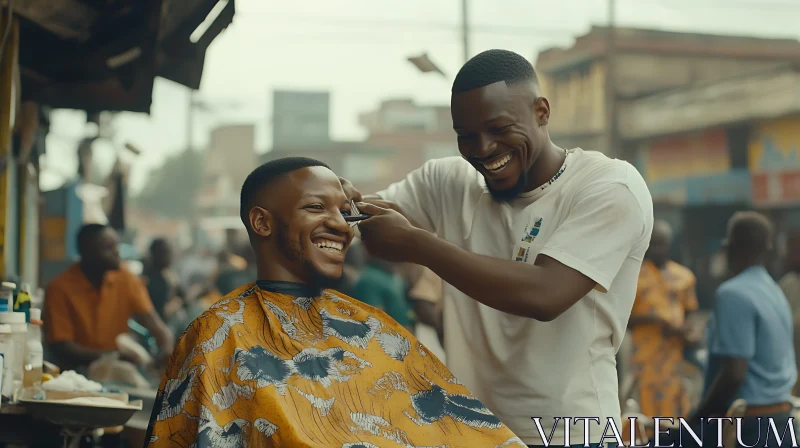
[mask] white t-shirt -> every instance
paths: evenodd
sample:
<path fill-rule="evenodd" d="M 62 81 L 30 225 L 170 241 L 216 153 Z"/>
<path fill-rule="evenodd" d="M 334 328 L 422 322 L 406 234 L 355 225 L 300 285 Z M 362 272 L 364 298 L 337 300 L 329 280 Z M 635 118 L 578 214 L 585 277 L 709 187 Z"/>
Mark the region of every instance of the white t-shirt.
<path fill-rule="evenodd" d="M 546 436 L 552 429 L 555 417 L 599 417 L 600 424 L 590 423 L 591 442 L 598 442 L 610 417 L 621 430 L 615 355 L 623 338 L 634 300 L 640 266 L 649 243 L 653 222 L 652 198 L 641 175 L 627 162 L 611 159 L 596 151 L 568 150 L 564 173 L 551 184 L 523 195 L 507 204 L 493 201 L 482 177 L 465 159 L 454 157 L 432 160 L 377 195 L 398 204 L 418 225 L 472 253 L 515 261 L 523 248 L 522 262 L 533 264 L 539 253 L 581 272 L 599 285 L 567 311 L 549 323 L 499 312 L 475 301 L 448 284 L 444 302 L 445 349 L 449 368 L 471 391 L 527 444 L 543 444 L 532 417 L 540 417 Z M 583 444 L 583 422 L 571 425 L 570 443 Z M 551 442 L 564 445 L 564 431 L 562 419 Z"/>

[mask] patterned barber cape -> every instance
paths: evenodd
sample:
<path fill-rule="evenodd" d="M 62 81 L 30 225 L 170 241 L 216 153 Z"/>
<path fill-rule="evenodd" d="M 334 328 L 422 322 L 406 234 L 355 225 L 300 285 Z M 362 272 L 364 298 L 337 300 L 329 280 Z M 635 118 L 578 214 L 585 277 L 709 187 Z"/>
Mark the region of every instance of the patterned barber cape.
<path fill-rule="evenodd" d="M 197 319 L 181 337 L 159 391 L 148 432 L 149 448 L 174 447 L 284 447 L 303 448 L 522 447 L 526 446 L 485 407 L 448 370 L 427 348 L 385 313 L 334 291 L 317 292 L 303 285 L 279 282 L 261 282 L 238 288 Z"/>

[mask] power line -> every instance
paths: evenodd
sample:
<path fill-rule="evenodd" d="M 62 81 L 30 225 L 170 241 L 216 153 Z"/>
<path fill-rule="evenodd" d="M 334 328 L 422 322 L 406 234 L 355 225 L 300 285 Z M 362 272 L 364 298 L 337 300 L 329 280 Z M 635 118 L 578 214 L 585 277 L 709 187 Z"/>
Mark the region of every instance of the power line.
<path fill-rule="evenodd" d="M 431 37 L 426 37 L 427 33 L 449 33 L 455 42 L 438 42 L 448 44 L 455 43 L 456 37 L 463 32 L 463 24 L 455 22 L 428 21 L 376 18 L 301 16 L 271 16 L 268 9 L 259 9 L 241 10 L 234 21 L 246 23 L 258 20 L 259 28 L 271 34 L 281 34 L 281 39 L 286 39 L 286 35 L 297 34 L 288 43 L 295 44 L 310 43 L 320 45 L 326 43 L 340 43 L 373 45 L 377 39 L 384 38 L 396 42 L 397 36 L 380 31 L 403 31 L 414 32 L 402 42 L 412 40 L 427 44 Z M 773 1 L 761 3 L 750 0 L 705 0 L 699 3 L 695 0 L 626 0 L 629 6 L 635 1 L 637 5 L 647 4 L 685 11 L 682 5 L 689 5 L 693 8 L 732 9 L 741 9 L 774 12 L 800 11 L 800 4 Z M 586 30 L 578 31 L 561 28 L 544 28 L 537 25 L 525 26 L 478 24 L 470 23 L 470 35 L 490 34 L 496 37 L 519 37 L 543 39 L 559 42 L 584 34 Z M 297 25 L 311 25 L 313 29 L 298 30 Z M 237 32 L 251 33 L 249 29 L 237 27 Z M 283 26 L 295 26 L 289 30 L 276 29 Z M 265 21 L 263 15 L 267 16 Z"/>
<path fill-rule="evenodd" d="M 441 22 L 430 22 L 409 20 L 379 19 L 336 18 L 316 17 L 271 17 L 265 20 L 259 17 L 243 15 L 241 18 L 237 16 L 236 21 L 247 19 L 258 20 L 259 25 L 314 25 L 322 27 L 328 26 L 337 27 L 354 27 L 371 28 L 375 30 L 386 30 L 390 29 L 399 30 L 436 32 L 457 32 L 461 30 L 461 25 L 457 23 Z M 574 36 L 576 32 L 562 28 L 544 28 L 540 26 L 517 26 L 479 25 L 470 25 L 470 33 L 477 33 L 519 35 L 524 35 L 545 37 L 562 36 Z M 367 28 L 360 31 L 369 31 Z M 304 35 L 307 30 L 303 30 Z"/>
<path fill-rule="evenodd" d="M 248 36 L 253 35 L 258 42 L 273 43 L 274 45 L 289 46 L 305 45 L 321 47 L 328 45 L 339 45 L 373 47 L 377 45 L 398 44 L 408 47 L 413 47 L 417 50 L 421 47 L 428 48 L 433 42 L 440 48 L 444 46 L 456 46 L 460 48 L 462 44 L 459 36 L 454 34 L 446 39 L 435 38 L 435 40 L 428 35 L 424 35 L 405 37 L 399 40 L 397 36 L 390 33 L 377 33 L 366 37 L 364 33 L 344 35 L 340 32 L 318 33 L 290 33 L 272 32 L 272 42 L 269 36 L 253 31 L 239 31 Z M 550 39 L 544 36 L 529 36 L 497 35 L 494 40 L 506 40 L 520 42 L 525 45 L 535 42 L 544 42 L 544 46 L 551 45 L 566 45 L 574 36 L 565 35 Z"/>
<path fill-rule="evenodd" d="M 733 9 L 760 11 L 775 12 L 800 12 L 800 4 L 787 2 L 761 2 L 745 0 L 729 0 L 713 1 L 705 0 L 701 2 L 690 0 L 665 0 L 661 1 L 655 0 L 640 0 L 635 3 L 642 4 L 657 4 L 665 7 L 669 7 L 676 3 L 684 5 L 690 5 L 695 8 L 712 9 Z"/>
<path fill-rule="evenodd" d="M 790 12 L 800 12 L 800 3 L 796 2 L 763 1 L 749 0 L 705 0 L 701 1 L 691 0 L 625 0 L 621 6 L 634 5 L 655 5 L 669 8 L 675 6 L 690 6 L 694 9 L 713 9 L 717 10 L 732 9 L 746 10 L 757 12 L 773 12 L 777 13 Z M 258 8 L 246 9 L 240 8 L 235 21 L 250 14 L 266 14 L 268 19 L 275 19 L 279 23 L 299 21 L 304 22 L 315 22 L 325 24 L 376 24 L 380 22 L 380 26 L 410 25 L 416 27 L 430 27 L 447 29 L 451 31 L 459 29 L 460 25 L 456 23 L 427 22 L 412 20 L 402 20 L 379 18 L 326 17 L 312 16 L 273 16 L 268 8 Z M 526 29 L 528 27 L 510 27 L 503 25 L 475 26 L 493 31 L 518 28 Z M 563 33 L 563 29 L 545 29 L 535 26 L 544 33 Z M 565 3 L 584 3 L 581 1 L 570 1 Z M 540 7 L 544 5 L 534 5 Z"/>

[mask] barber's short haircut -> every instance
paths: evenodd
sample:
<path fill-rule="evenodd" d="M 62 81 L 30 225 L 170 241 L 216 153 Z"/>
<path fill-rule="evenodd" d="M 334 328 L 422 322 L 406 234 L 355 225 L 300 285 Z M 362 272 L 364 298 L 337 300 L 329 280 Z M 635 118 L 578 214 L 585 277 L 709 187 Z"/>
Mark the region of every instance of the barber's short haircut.
<path fill-rule="evenodd" d="M 301 168 L 321 166 L 330 169 L 325 163 L 314 159 L 303 157 L 286 157 L 267 162 L 259 166 L 248 175 L 242 186 L 240 200 L 240 217 L 246 229 L 250 232 L 251 230 L 249 219 L 249 213 L 254 204 L 257 195 L 262 189 L 282 176 Z"/>
<path fill-rule="evenodd" d="M 538 83 L 538 78 L 532 64 L 522 56 L 514 52 L 506 50 L 495 49 L 485 51 L 471 58 L 460 70 L 456 76 L 452 88 L 452 93 L 460 93 L 469 91 L 502 81 L 509 85 L 521 82 L 531 82 Z"/>
<path fill-rule="evenodd" d="M 769 250 L 772 245 L 773 231 L 773 227 L 769 219 L 762 214 L 754 211 L 745 211 L 734 214 L 730 221 L 728 240 L 727 243 L 729 247 L 755 255 L 761 254 Z"/>
<path fill-rule="evenodd" d="M 84 255 L 93 241 L 103 232 L 109 227 L 106 225 L 93 223 L 84 225 L 79 229 L 77 236 L 77 248 L 80 255 Z"/>

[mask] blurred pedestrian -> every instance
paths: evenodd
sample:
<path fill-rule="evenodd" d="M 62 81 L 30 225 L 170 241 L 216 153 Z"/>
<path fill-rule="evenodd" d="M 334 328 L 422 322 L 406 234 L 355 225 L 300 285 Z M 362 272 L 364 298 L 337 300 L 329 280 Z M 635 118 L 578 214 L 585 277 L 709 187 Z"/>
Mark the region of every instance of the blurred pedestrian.
<path fill-rule="evenodd" d="M 638 401 L 642 413 L 650 417 L 685 417 L 690 410 L 690 400 L 684 379 L 684 348 L 698 344 L 702 335 L 701 329 L 689 326 L 688 314 L 698 309 L 698 302 L 695 291 L 696 278 L 689 269 L 671 260 L 672 230 L 667 222 L 659 220 L 654 223 L 649 247 L 645 255 L 638 281 L 637 293 L 628 325 L 631 331 L 631 341 L 633 345 L 630 372 L 637 380 Z"/>
<path fill-rule="evenodd" d="M 413 310 L 408 300 L 404 279 L 396 272 L 397 268 L 396 264 L 390 263 L 368 255 L 352 291 L 354 298 L 385 312 L 413 334 L 415 318 Z"/>
<path fill-rule="evenodd" d="M 789 303 L 791 309 L 793 320 L 793 326 L 795 338 L 800 340 L 800 230 L 796 230 L 791 232 L 787 240 L 787 251 L 784 266 L 786 272 L 780 280 L 780 286 Z M 800 381 L 794 386 L 794 395 L 800 395 Z M 796 361 L 800 364 L 800 357 L 796 351 Z M 796 340 L 795 345 L 796 350 L 800 349 L 800 345 Z"/>
<path fill-rule="evenodd" d="M 784 294 L 768 272 L 765 266 L 772 242 L 772 225 L 766 217 L 756 212 L 738 212 L 730 219 L 725 247 L 729 277 L 717 290 L 709 333 L 709 362 L 706 377 L 704 398 L 689 420 L 696 423 L 701 418 L 724 416 L 735 399 L 743 399 L 747 405 L 746 413 L 741 425 L 741 440 L 746 446 L 789 447 L 792 441 L 787 432 L 782 445 L 778 445 L 774 437 L 759 440 L 772 432 L 769 425 L 774 424 L 781 434 L 794 421 L 790 417 L 792 409 L 791 392 L 797 378 L 793 339 L 791 310 Z"/>
<path fill-rule="evenodd" d="M 150 297 L 156 310 L 162 319 L 166 321 L 181 308 L 185 306 L 186 294 L 178 275 L 173 268 L 173 250 L 169 242 L 163 238 L 157 238 L 152 241 L 150 246 L 149 255 L 143 276 Z"/>

